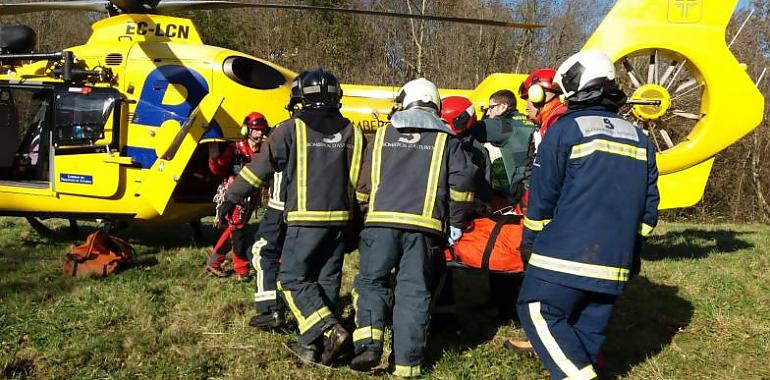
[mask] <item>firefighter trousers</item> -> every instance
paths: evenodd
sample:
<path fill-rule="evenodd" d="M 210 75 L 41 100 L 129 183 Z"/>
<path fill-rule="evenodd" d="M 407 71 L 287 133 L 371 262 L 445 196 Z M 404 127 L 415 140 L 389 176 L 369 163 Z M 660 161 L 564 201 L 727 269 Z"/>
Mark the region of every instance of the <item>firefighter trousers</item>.
<path fill-rule="evenodd" d="M 236 273 L 243 276 L 248 275 L 249 269 L 248 246 L 251 242 L 244 225 L 236 226 L 228 225 L 221 235 L 213 249 L 212 253 L 207 260 L 207 265 L 219 270 L 226 259 L 227 252 L 232 251 L 232 256 L 233 268 Z"/>
<path fill-rule="evenodd" d="M 577 289 L 553 283 L 525 274 L 517 305 L 520 322 L 545 368 L 550 371 L 551 379 L 592 379 L 597 377 L 594 367 L 605 337 L 605 331 L 617 299 L 616 295 L 599 293 Z"/>
<path fill-rule="evenodd" d="M 252 258 L 252 264 L 255 269 L 256 286 L 254 296 L 257 314 L 262 314 L 284 309 L 277 296 L 276 285 L 281 257 L 286 231 L 286 225 L 283 220 L 283 211 L 268 207 L 265 212 L 259 224 L 251 250 Z"/>
<path fill-rule="evenodd" d="M 312 227 L 288 226 L 282 253 L 277 285 L 297 322 L 300 334 L 298 340 L 300 344 L 308 345 L 320 337 L 324 331 L 338 323 L 334 311 L 338 303 L 344 248 L 343 227 L 332 226 L 326 227 Z"/>
<path fill-rule="evenodd" d="M 435 238 L 427 233 L 383 227 L 368 227 L 361 233 L 359 249 L 360 255 L 359 272 L 354 281 L 353 299 L 355 310 L 356 329 L 353 336 L 356 353 L 368 348 L 383 351 L 383 334 L 392 307 L 393 339 L 393 352 L 396 368 L 394 374 L 398 376 L 416 376 L 420 374 L 420 367 L 427 338 L 427 332 L 431 294 L 429 288 L 432 265 L 432 255 L 435 244 Z M 396 268 L 396 278 L 394 290 L 389 287 L 391 271 Z"/>

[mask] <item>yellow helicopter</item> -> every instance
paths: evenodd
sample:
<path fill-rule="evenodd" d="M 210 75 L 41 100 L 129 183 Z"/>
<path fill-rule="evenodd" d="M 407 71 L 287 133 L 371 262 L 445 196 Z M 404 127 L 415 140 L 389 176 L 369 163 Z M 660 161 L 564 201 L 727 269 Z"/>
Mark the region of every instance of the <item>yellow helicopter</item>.
<path fill-rule="evenodd" d="M 294 72 L 269 62 L 236 51 L 204 45 L 191 20 L 162 14 L 183 10 L 244 7 L 327 10 L 488 24 L 535 29 L 538 25 L 295 5 L 255 4 L 228 1 L 136 0 L 86 0 L 0 4 L 0 15 L 52 10 L 79 10 L 105 12 L 112 16 L 92 24 L 93 33 L 85 44 L 54 53 L 32 53 L 29 47 L 35 33 L 23 27 L 0 28 L 0 139 L 0 215 L 174 223 L 194 221 L 213 212 L 211 200 L 217 184 L 207 172 L 207 146 L 211 141 L 240 139 L 240 120 L 256 106 L 270 120 L 283 120 Z M 725 43 L 725 29 L 738 1 L 670 0 L 619 0 L 587 43 L 586 48 L 599 48 L 615 59 L 634 102 L 623 112 L 658 141 L 662 208 L 691 206 L 701 199 L 715 155 L 761 123 L 764 99 Z M 397 89 L 393 87 L 345 84 L 342 113 L 368 132 L 385 124 Z M 442 96 L 461 95 L 470 98 L 477 107 L 485 104 L 490 94 L 501 88 L 517 89 L 526 74 L 491 74 L 473 90 L 441 89 Z M 740 104 L 741 114 L 729 112 Z"/>

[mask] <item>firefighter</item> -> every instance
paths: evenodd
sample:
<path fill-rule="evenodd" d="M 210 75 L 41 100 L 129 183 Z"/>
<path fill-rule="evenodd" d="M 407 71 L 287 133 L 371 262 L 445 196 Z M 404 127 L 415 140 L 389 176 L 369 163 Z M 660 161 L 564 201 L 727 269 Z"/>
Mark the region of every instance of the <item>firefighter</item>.
<path fill-rule="evenodd" d="M 277 280 L 281 255 L 286 232 L 286 226 L 283 217 L 286 195 L 286 182 L 282 172 L 274 172 L 272 181 L 269 187 L 269 198 L 265 212 L 260 222 L 251 251 L 256 280 L 254 297 L 256 313 L 249 321 L 250 326 L 258 328 L 276 328 L 282 326 L 285 321 L 285 307 L 277 293 Z M 286 108 L 293 117 L 299 110 L 303 99 L 299 90 L 301 77 L 307 72 L 302 72 L 292 81 L 291 98 Z"/>
<path fill-rule="evenodd" d="M 286 200 L 284 211 L 287 228 L 281 259 L 277 286 L 298 323 L 299 333 L 298 341 L 289 345 L 290 350 L 303 361 L 330 365 L 340 354 L 350 335 L 339 323 L 334 314 L 339 296 L 344 244 L 343 233 L 350 220 L 355 202 L 355 190 L 360 171 L 365 144 L 363 133 L 339 113 L 342 91 L 336 76 L 320 68 L 309 72 L 301 78 L 302 110 L 295 116 L 282 123 L 272 134 L 263 159 L 258 159 L 244 169 L 228 191 L 221 208 L 224 212 L 231 207 L 254 187 L 262 187 L 276 171 L 281 171 L 286 179 Z"/>
<path fill-rule="evenodd" d="M 205 270 L 218 277 L 226 277 L 227 273 L 222 270 L 221 265 L 225 259 L 228 243 L 232 252 L 233 268 L 239 281 L 247 281 L 249 277 L 249 240 L 245 228 L 259 201 L 259 194 L 253 194 L 240 201 L 230 214 L 222 215 L 223 222 L 216 226 L 225 228 L 207 261 Z M 221 204 L 223 194 L 232 183 L 243 166 L 247 165 L 256 151 L 258 153 L 269 128 L 266 118 L 260 112 L 251 112 L 244 120 L 241 130 L 244 139 L 228 145 L 220 155 L 217 144 L 210 144 L 209 161 L 209 168 L 212 173 L 219 176 L 227 176 L 219 188 L 215 201 Z"/>
<path fill-rule="evenodd" d="M 554 80 L 563 91 L 569 111 L 554 124 L 538 148 L 531 180 L 531 190 L 525 221 L 524 241 L 534 241 L 517 306 L 522 326 L 552 379 L 590 379 L 596 377 L 595 367 L 607 324 L 617 299 L 630 279 L 639 269 L 639 250 L 642 240 L 651 233 L 656 224 L 659 198 L 654 147 L 642 130 L 622 119 L 617 113 L 627 98 L 615 82 L 614 64 L 605 53 L 589 50 L 574 54 L 559 67 Z"/>
<path fill-rule="evenodd" d="M 486 210 L 492 199 L 491 172 L 491 161 L 488 152 L 482 144 L 471 136 L 471 130 L 476 124 L 477 119 L 475 109 L 471 101 L 467 98 L 460 96 L 449 96 L 441 100 L 441 118 L 461 141 L 463 149 L 466 151 L 472 162 L 477 168 L 474 183 L 475 196 L 482 205 L 482 212 Z"/>
<path fill-rule="evenodd" d="M 562 91 L 554 81 L 556 70 L 552 68 L 543 68 L 532 71 L 519 87 L 519 97 L 526 101 L 527 116 L 537 126 L 530 143 L 528 164 L 525 171 L 525 184 L 527 189 L 535 154 L 539 145 L 549 128 L 568 110 L 561 98 Z M 519 340 L 509 339 L 504 342 L 504 347 L 528 354 L 534 354 L 534 350 L 530 342 L 526 340 Z M 520 246 L 520 252 L 525 263 L 532 247 Z M 526 210 L 527 195 L 526 191 L 522 201 L 522 209 Z"/>
<path fill-rule="evenodd" d="M 461 143 L 439 117 L 440 99 L 436 85 L 422 78 L 406 83 L 400 90 L 396 101 L 403 108 L 392 114 L 389 124 L 378 130 L 367 154 L 372 157 L 362 175 L 359 199 L 368 199 L 365 228 L 361 235 L 359 249 L 361 259 L 353 290 L 356 327 L 353 337 L 356 354 L 349 367 L 357 371 L 369 371 L 380 362 L 383 349 L 383 333 L 392 307 L 394 375 L 401 377 L 420 376 L 431 297 L 429 287 L 434 249 L 439 246 L 448 228 L 450 245 L 462 235 L 465 207 L 473 198 L 473 175 L 475 169 L 461 147 Z M 393 268 L 396 276 L 395 289 L 389 289 L 388 284 Z"/>
<path fill-rule="evenodd" d="M 529 119 L 536 125 L 537 129 L 533 135 L 534 147 L 537 148 L 548 129 L 552 125 L 567 111 L 567 107 L 561 99 L 562 92 L 554 81 L 556 71 L 552 68 L 541 68 L 530 73 L 528 77 L 522 83 L 519 88 L 519 97 L 526 101 L 527 115 Z"/>
<path fill-rule="evenodd" d="M 489 143 L 493 146 L 500 149 L 506 174 L 507 186 L 503 192 L 514 204 L 519 202 L 523 192 L 524 169 L 528 160 L 528 149 L 529 141 L 535 127 L 527 118 L 516 110 L 516 97 L 510 90 L 504 89 L 491 94 L 483 119 L 471 132 L 475 139 L 483 143 Z"/>

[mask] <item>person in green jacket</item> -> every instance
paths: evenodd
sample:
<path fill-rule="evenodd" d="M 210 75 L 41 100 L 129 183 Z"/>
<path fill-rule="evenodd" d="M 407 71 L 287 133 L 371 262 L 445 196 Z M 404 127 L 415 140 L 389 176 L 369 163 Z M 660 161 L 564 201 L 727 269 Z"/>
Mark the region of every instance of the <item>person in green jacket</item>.
<path fill-rule="evenodd" d="M 528 159 L 528 149 L 529 143 L 536 126 L 528 120 L 526 116 L 516 111 L 516 97 L 512 91 L 504 89 L 492 94 L 489 99 L 488 108 L 484 109 L 484 118 L 471 130 L 474 138 L 483 143 L 488 143 L 500 149 L 508 183 L 502 190 L 503 194 L 512 198 L 513 204 L 519 203 L 524 192 L 525 169 Z"/>

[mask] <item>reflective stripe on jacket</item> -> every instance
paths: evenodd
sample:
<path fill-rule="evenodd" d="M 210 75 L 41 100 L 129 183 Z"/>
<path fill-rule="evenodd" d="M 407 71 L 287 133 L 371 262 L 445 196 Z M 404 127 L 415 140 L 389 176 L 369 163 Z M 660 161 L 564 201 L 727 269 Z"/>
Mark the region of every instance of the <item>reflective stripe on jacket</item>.
<path fill-rule="evenodd" d="M 271 135 L 267 149 L 263 149 L 251 163 L 242 170 L 231 191 L 227 195 L 229 200 L 237 199 L 254 187 L 264 186 L 269 178 L 277 171 L 281 171 L 284 175 L 286 196 L 284 211 L 287 224 L 304 226 L 323 225 L 344 225 L 351 219 L 352 208 L 355 204 L 355 189 L 358 182 L 365 145 L 363 134 L 360 129 L 349 123 L 337 132 L 327 135 L 315 130 L 299 118 L 292 118 L 283 123 L 280 128 L 276 128 Z"/>
<path fill-rule="evenodd" d="M 433 130 L 409 129 L 402 132 L 389 124 L 377 131 L 374 141 L 367 150 L 367 156 L 371 156 L 371 168 L 366 167 L 367 173 L 362 174 L 362 184 L 359 188 L 359 200 L 368 199 L 368 211 L 365 222 L 366 226 L 381 226 L 414 229 L 443 235 L 447 222 L 460 228 L 464 226 L 466 207 L 474 198 L 473 179 L 475 168 L 463 150 L 459 139 L 446 133 Z"/>
<path fill-rule="evenodd" d="M 659 199 L 655 150 L 649 139 L 641 130 L 601 106 L 569 112 L 562 116 L 545 137 L 538 150 L 532 174 L 528 208 L 524 223 L 525 227 L 524 243 L 533 243 L 528 272 L 544 280 L 576 288 L 618 295 L 624 288 L 638 259 L 638 248 L 641 237 L 649 234 L 657 223 L 657 210 Z"/>

